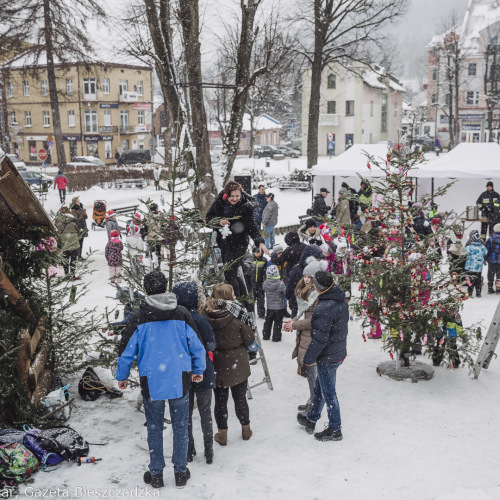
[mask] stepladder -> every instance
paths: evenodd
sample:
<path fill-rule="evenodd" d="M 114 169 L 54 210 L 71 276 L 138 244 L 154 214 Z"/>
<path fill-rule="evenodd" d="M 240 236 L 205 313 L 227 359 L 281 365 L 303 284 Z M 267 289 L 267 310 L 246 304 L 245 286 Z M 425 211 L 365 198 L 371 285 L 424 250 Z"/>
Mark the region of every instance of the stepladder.
<path fill-rule="evenodd" d="M 258 353 L 256 357 L 249 362 L 253 365 L 257 365 L 260 361 L 264 374 L 263 379 L 260 381 L 248 386 L 247 391 L 247 395 L 248 399 L 253 399 L 252 390 L 260 385 L 267 384 L 269 390 L 273 390 L 273 387 L 264 351 L 262 345 L 262 341 L 257 327 L 255 330 L 255 338 L 256 342 L 259 347 Z M 240 283 L 246 291 L 246 295 L 249 295 L 249 293 L 242 267 L 238 266 L 238 276 Z M 255 312 L 253 311 L 249 313 L 252 318 L 255 325 L 256 325 Z"/>
<path fill-rule="evenodd" d="M 477 379 L 482 369 L 488 369 L 493 356 L 496 356 L 495 351 L 496 348 L 500 339 L 500 300 L 495 312 L 487 333 L 477 359 L 472 369 L 473 377 Z"/>

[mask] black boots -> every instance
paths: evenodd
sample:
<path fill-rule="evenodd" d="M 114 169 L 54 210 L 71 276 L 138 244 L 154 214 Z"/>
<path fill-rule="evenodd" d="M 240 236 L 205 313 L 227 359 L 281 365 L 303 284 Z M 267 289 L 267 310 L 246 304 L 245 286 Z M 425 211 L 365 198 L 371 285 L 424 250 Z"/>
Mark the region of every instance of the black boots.
<path fill-rule="evenodd" d="M 309 399 L 305 405 L 299 405 L 298 407 L 298 411 L 308 413 L 310 410 L 311 412 L 312 404 L 311 399 Z"/>
<path fill-rule="evenodd" d="M 164 487 L 163 477 L 162 473 L 155 475 L 153 475 L 148 471 L 144 473 L 144 477 L 143 478 L 145 483 L 151 485 L 151 487 L 156 489 L 160 489 Z"/>
<path fill-rule="evenodd" d="M 316 433 L 315 432 L 314 436 L 317 440 L 324 441 L 338 441 L 342 440 L 342 433 L 340 429 L 336 430 L 334 430 L 328 425 L 322 432 Z"/>
<path fill-rule="evenodd" d="M 180 488 L 184 488 L 186 486 L 187 482 L 190 478 L 190 472 L 188 468 L 187 467 L 185 472 L 175 472 L 175 479 L 176 487 L 180 489 Z"/>
<path fill-rule="evenodd" d="M 308 420 L 305 414 L 301 413 L 297 413 L 297 420 L 300 425 L 304 426 L 306 431 L 308 434 L 312 434 L 314 432 L 315 428 L 315 423 Z"/>

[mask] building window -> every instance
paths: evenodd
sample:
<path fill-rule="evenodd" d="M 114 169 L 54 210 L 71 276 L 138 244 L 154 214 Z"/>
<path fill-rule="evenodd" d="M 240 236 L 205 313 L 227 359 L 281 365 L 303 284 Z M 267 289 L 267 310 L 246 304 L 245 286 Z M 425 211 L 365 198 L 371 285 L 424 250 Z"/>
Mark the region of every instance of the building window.
<path fill-rule="evenodd" d="M 8 85 L 8 97 L 13 97 L 14 95 L 14 86 L 12 82 L 9 82 Z"/>
<path fill-rule="evenodd" d="M 108 126 L 108 127 L 112 125 L 111 116 L 111 110 L 109 109 L 105 109 L 104 112 L 104 126 Z"/>
<path fill-rule="evenodd" d="M 48 84 L 47 80 L 41 80 L 41 92 L 42 96 L 47 96 L 48 94 Z"/>
<path fill-rule="evenodd" d="M 432 94 L 431 97 L 431 102 L 432 104 L 436 104 L 437 100 L 437 96 L 436 94 Z"/>
<path fill-rule="evenodd" d="M 31 111 L 25 111 L 25 125 L 26 127 L 30 127 L 32 126 Z"/>
<path fill-rule="evenodd" d="M 381 99 L 381 132 L 387 132 L 387 121 L 388 109 L 387 102 L 388 104 L 388 99 L 386 94 L 382 94 Z"/>
<path fill-rule="evenodd" d="M 335 89 L 336 87 L 336 75 L 332 74 L 329 74 L 327 80 L 327 88 L 331 89 Z"/>
<path fill-rule="evenodd" d="M 328 101 L 327 104 L 327 113 L 330 114 L 335 114 L 336 112 L 336 101 Z"/>
<path fill-rule="evenodd" d="M 354 101 L 346 101 L 346 116 L 354 116 Z"/>
<path fill-rule="evenodd" d="M 84 96 L 95 96 L 96 94 L 96 79 L 94 78 L 84 78 L 83 81 L 84 92 Z"/>
<path fill-rule="evenodd" d="M 45 127 L 49 127 L 50 125 L 50 115 L 49 111 L 42 111 L 43 117 L 43 126 Z"/>
<path fill-rule="evenodd" d="M 120 95 L 121 95 L 125 92 L 128 91 L 128 80 L 119 80 Z"/>
<path fill-rule="evenodd" d="M 66 91 L 67 95 L 73 95 L 73 80 L 72 78 L 68 78 L 67 80 L 66 78 Z"/>
<path fill-rule="evenodd" d="M 137 94 L 141 96 L 143 95 L 143 81 L 138 81 L 137 84 L 134 89 Z"/>
<path fill-rule="evenodd" d="M 112 159 L 112 141 L 105 141 L 105 158 L 108 159 Z"/>
<path fill-rule="evenodd" d="M 128 111 L 122 110 L 120 112 L 120 126 L 121 128 L 125 128 L 128 127 L 129 123 L 129 119 Z"/>
<path fill-rule="evenodd" d="M 467 105 L 478 105 L 479 103 L 479 91 L 468 91 L 467 93 L 467 97 L 466 101 Z"/>
<path fill-rule="evenodd" d="M 138 110 L 138 125 L 144 126 L 145 122 L 145 114 L 144 110 Z"/>
<path fill-rule="evenodd" d="M 97 131 L 97 111 L 93 110 L 86 110 L 85 113 L 85 132 L 89 133 L 96 133 Z"/>
<path fill-rule="evenodd" d="M 102 88 L 103 94 L 110 94 L 110 79 L 108 78 L 103 78 L 102 83 Z"/>
<path fill-rule="evenodd" d="M 16 120 L 15 111 L 11 111 L 9 114 L 10 118 L 10 124 L 13 125 L 17 124 Z"/>
<path fill-rule="evenodd" d="M 435 81 L 437 80 L 438 72 L 437 68 L 433 68 L 435 69 L 432 69 L 432 80 Z"/>
<path fill-rule="evenodd" d="M 445 105 L 449 107 L 451 106 L 451 94 L 449 93 L 448 92 L 445 96 Z"/>
<path fill-rule="evenodd" d="M 23 93 L 24 96 L 30 96 L 29 82 L 27 81 L 22 81 Z"/>
<path fill-rule="evenodd" d="M 68 126 L 71 127 L 75 127 L 75 111 L 73 110 L 68 110 Z"/>
<path fill-rule="evenodd" d="M 475 63 L 469 63 L 468 68 L 468 76 L 476 76 L 477 72 L 477 64 Z"/>
<path fill-rule="evenodd" d="M 370 117 L 373 117 L 374 115 L 374 102 L 372 101 L 370 101 Z"/>

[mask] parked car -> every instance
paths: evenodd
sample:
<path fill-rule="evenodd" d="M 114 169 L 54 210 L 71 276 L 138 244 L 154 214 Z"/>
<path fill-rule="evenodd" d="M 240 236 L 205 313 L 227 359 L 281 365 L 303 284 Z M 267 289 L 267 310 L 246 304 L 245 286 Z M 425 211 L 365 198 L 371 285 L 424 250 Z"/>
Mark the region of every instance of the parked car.
<path fill-rule="evenodd" d="M 148 149 L 140 149 L 136 150 L 124 150 L 119 159 L 119 164 L 142 164 L 151 163 L 152 159 L 151 158 L 151 151 Z"/>
<path fill-rule="evenodd" d="M 105 166 L 106 164 L 98 158 L 91 156 L 79 156 L 74 158 L 73 162 L 68 162 L 66 166 L 74 168 L 79 168 L 93 166 Z"/>
<path fill-rule="evenodd" d="M 33 172 L 21 171 L 20 173 L 24 180 L 34 189 L 40 189 L 41 185 L 43 191 L 47 191 L 53 183 L 53 179 L 48 176 L 44 174 L 41 174 L 37 172 Z"/>
<path fill-rule="evenodd" d="M 262 158 L 266 157 L 271 158 L 276 154 L 283 154 L 280 150 L 273 146 L 264 145 L 254 146 L 254 156 L 257 158 Z"/>
<path fill-rule="evenodd" d="M 18 171 L 26 171 L 26 164 L 21 160 L 19 158 L 16 154 L 7 154 L 7 155 L 14 165 Z"/>
<path fill-rule="evenodd" d="M 218 158 L 222 155 L 223 147 L 222 145 L 214 145 L 211 151 L 211 155 L 212 154 Z"/>
<path fill-rule="evenodd" d="M 301 151 L 287 146 L 277 146 L 277 149 L 285 155 L 285 157 L 296 158 L 297 158 L 301 156 Z"/>

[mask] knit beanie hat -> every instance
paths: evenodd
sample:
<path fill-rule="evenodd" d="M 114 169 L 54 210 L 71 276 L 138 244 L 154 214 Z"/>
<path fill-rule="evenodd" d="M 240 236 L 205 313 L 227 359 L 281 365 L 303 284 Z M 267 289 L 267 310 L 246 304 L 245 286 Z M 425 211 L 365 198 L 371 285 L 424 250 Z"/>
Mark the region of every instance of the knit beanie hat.
<path fill-rule="evenodd" d="M 318 260 L 313 256 L 309 256 L 306 260 L 306 265 L 303 271 L 303 275 L 307 275 L 313 277 L 317 271 L 326 271 L 329 263 L 325 260 Z"/>
<path fill-rule="evenodd" d="M 494 182 L 491 181 L 487 182 L 486 187 L 487 187 L 491 186 L 493 189 L 493 183 Z"/>
<path fill-rule="evenodd" d="M 106 217 L 109 218 L 115 216 L 115 212 L 113 210 L 109 210 L 107 213 Z"/>
<path fill-rule="evenodd" d="M 500 223 L 496 224 L 493 227 L 493 231 L 496 232 L 500 232 Z"/>
<path fill-rule="evenodd" d="M 316 288 L 320 293 L 325 291 L 330 288 L 333 284 L 333 276 L 329 272 L 323 271 L 317 271 L 313 276 L 313 281 Z"/>
<path fill-rule="evenodd" d="M 316 227 L 316 222 L 312 219 L 307 219 L 305 223 L 305 228 L 306 230 L 311 227 Z"/>
<path fill-rule="evenodd" d="M 432 218 L 432 224 L 435 225 L 440 225 L 440 219 L 438 218 Z"/>
<path fill-rule="evenodd" d="M 277 266 L 275 265 L 269 265 L 266 272 L 266 277 L 272 279 L 279 278 L 280 276 L 280 274 Z"/>
<path fill-rule="evenodd" d="M 282 245 L 276 244 L 272 249 L 272 253 L 279 253 L 284 251 Z"/>
<path fill-rule="evenodd" d="M 115 230 L 112 230 L 110 233 L 110 237 L 113 238 L 118 238 L 119 236 L 119 231 Z"/>
<path fill-rule="evenodd" d="M 144 289 L 148 295 L 154 295 L 158 294 L 165 293 L 167 289 L 168 283 L 166 276 L 160 271 L 153 271 L 145 275 L 144 280 Z"/>
<path fill-rule="evenodd" d="M 470 238 L 472 242 L 477 242 L 481 241 L 481 236 L 479 232 L 475 231 L 476 232 L 471 233 Z"/>

